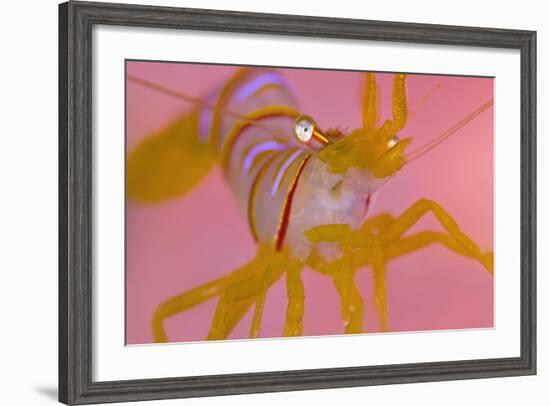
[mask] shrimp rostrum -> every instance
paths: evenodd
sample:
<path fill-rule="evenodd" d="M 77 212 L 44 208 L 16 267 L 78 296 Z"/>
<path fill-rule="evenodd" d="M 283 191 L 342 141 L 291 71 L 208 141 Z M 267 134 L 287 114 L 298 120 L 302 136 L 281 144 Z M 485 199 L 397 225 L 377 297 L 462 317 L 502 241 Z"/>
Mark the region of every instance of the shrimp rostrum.
<path fill-rule="evenodd" d="M 370 215 L 375 195 L 381 186 L 410 162 L 434 147 L 491 106 L 492 99 L 428 144 L 410 152 L 406 151 L 412 139 L 398 137 L 407 122 L 406 75 L 396 74 L 393 80 L 392 117 L 380 124 L 377 109 L 376 74 L 366 72 L 362 97 L 362 127 L 348 132 L 321 129 L 312 118 L 299 111 L 283 76 L 275 71 L 244 68 L 204 98 L 196 99 L 135 77 L 127 79 L 193 105 L 192 111 L 163 130 L 147 138 L 130 153 L 127 162 L 127 193 L 130 198 L 145 202 L 154 202 L 183 195 L 201 180 L 217 162 L 220 166 L 258 245 L 257 255 L 242 267 L 222 277 L 168 299 L 158 305 L 152 319 L 153 338 L 157 342 L 169 341 L 164 326 L 165 319 L 210 299 L 218 298 L 207 339 L 224 340 L 249 310 L 254 307 L 249 337 L 259 337 L 267 290 L 281 278 L 285 277 L 288 301 L 284 329 L 285 336 L 301 336 L 305 296 L 302 273 L 305 266 L 331 278 L 339 297 L 344 331 L 348 333 L 363 333 L 364 303 L 356 281 L 356 272 L 364 266 L 371 267 L 373 278 L 373 297 L 382 331 L 389 331 L 386 277 L 387 262 L 435 243 L 457 254 L 479 262 L 489 273 L 493 274 L 493 252 L 483 252 L 476 242 L 464 233 L 446 210 L 433 200 L 421 199 L 397 216 L 389 214 Z M 441 225 L 443 231 L 408 232 L 426 213 L 432 213 Z"/>

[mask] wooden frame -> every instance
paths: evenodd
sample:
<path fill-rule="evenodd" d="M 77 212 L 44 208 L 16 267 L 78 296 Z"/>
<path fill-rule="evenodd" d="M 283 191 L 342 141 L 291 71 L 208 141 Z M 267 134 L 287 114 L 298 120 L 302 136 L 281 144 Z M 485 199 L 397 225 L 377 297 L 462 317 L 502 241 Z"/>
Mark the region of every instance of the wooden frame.
<path fill-rule="evenodd" d="M 284 15 L 78 2 L 70 2 L 59 5 L 59 331 L 59 401 L 71 404 L 175 398 L 403 383 L 536 374 L 536 58 L 536 32 L 526 31 L 341 19 Z M 521 54 L 521 355 L 517 358 L 483 359 L 477 360 L 325 369 L 125 381 L 92 382 L 92 235 L 92 195 L 91 70 L 92 28 L 95 24 L 237 32 L 434 44 L 518 49 Z"/>

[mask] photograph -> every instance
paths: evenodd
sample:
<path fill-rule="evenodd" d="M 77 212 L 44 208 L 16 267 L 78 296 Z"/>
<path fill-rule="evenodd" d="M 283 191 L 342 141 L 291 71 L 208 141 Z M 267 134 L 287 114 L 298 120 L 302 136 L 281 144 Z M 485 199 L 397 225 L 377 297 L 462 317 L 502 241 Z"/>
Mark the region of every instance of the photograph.
<path fill-rule="evenodd" d="M 537 48 L 542 30 L 542 14 L 516 9 L 513 21 L 481 4 L 454 10 L 390 5 L 350 7 L 277 3 L 276 7 L 208 5 L 108 3 L 70 0 L 59 5 L 57 38 L 58 106 L 41 103 L 58 123 L 56 173 L 58 214 L 57 352 L 29 343 L 27 350 L 58 357 L 57 399 L 66 405 L 218 397 L 231 404 L 286 399 L 291 403 L 323 401 L 355 404 L 367 398 L 377 404 L 451 399 L 463 405 L 472 395 L 487 402 L 522 403 L 527 392 L 534 400 L 543 386 L 537 375 L 537 302 L 545 297 L 537 294 L 537 124 Z M 19 206 L 36 205 L 44 185 L 34 164 L 37 155 L 55 157 L 55 152 L 26 146 L 6 154 L 18 161 L 9 169 L 27 167 L 30 179 L 16 184 L 31 195 L 8 200 Z M 43 140 L 43 119 L 29 120 L 28 96 L 20 90 L 14 100 L 27 107 L 8 138 L 29 140 L 21 125 L 36 124 L 32 134 Z M 31 247 L 25 227 L 17 226 L 27 252 L 16 255 L 18 262 L 52 239 L 47 236 Z M 26 281 L 19 286 L 51 292 L 56 288 Z M 55 325 L 52 319 L 33 317 L 42 325 Z"/>
<path fill-rule="evenodd" d="M 463 330 L 494 328 L 494 77 L 422 73 L 365 71 L 266 66 L 244 66 L 188 62 L 126 59 L 125 64 L 125 143 L 126 147 L 125 268 L 126 345 L 309 336 Z"/>

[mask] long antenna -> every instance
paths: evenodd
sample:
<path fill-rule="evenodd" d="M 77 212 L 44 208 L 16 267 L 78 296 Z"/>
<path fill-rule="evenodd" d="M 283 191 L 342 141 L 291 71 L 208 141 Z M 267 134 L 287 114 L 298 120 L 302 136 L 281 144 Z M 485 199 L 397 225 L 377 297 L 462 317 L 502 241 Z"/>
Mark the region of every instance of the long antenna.
<path fill-rule="evenodd" d="M 408 114 L 408 120 L 412 119 L 417 113 L 420 109 L 422 107 L 432 98 L 434 94 L 438 92 L 442 87 L 443 89 L 443 84 L 439 83 L 435 85 L 425 94 L 418 100 L 415 102 L 414 106 L 410 110 Z"/>
<path fill-rule="evenodd" d="M 185 94 L 135 76 L 127 74 L 127 80 L 128 80 L 164 94 L 193 104 L 197 106 L 211 110 L 215 110 L 215 106 L 204 101 L 204 99 L 190 96 Z M 266 130 L 275 135 L 285 136 L 288 135 L 271 127 L 261 123 L 256 120 L 251 120 L 240 114 L 225 110 L 224 113 L 229 116 L 240 120 L 249 124 Z"/>
<path fill-rule="evenodd" d="M 411 152 L 405 156 L 407 164 L 415 160 L 425 154 L 450 137 L 467 124 L 482 113 L 494 105 L 494 99 L 491 99 L 482 105 L 457 123 L 448 129 L 440 135 L 433 140 Z"/>

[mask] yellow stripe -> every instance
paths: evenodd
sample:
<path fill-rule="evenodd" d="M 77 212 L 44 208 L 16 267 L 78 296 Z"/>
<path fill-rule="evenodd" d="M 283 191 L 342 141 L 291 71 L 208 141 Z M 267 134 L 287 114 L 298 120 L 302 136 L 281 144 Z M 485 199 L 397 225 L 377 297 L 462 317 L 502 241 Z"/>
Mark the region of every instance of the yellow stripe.
<path fill-rule="evenodd" d="M 257 166 L 262 162 L 264 158 L 270 155 L 279 153 L 280 151 L 269 150 L 261 153 L 256 156 L 253 161 L 250 167 L 249 172 L 249 173 L 253 173 Z"/>
<path fill-rule="evenodd" d="M 283 115 L 295 118 L 301 115 L 294 109 L 287 106 L 279 106 L 276 105 L 272 106 L 266 106 L 256 110 L 246 115 L 235 124 L 227 136 L 222 147 L 221 154 L 220 153 L 222 167 L 227 168 L 227 166 L 233 145 L 236 138 L 241 131 L 248 126 L 249 126 L 251 121 L 257 120 L 274 115 Z"/>
<path fill-rule="evenodd" d="M 262 93 L 268 90 L 279 90 L 283 89 L 279 84 L 273 83 L 269 83 L 259 88 L 248 97 L 256 97 L 260 95 Z"/>
<path fill-rule="evenodd" d="M 210 138 L 212 145 L 217 146 L 219 137 L 221 122 L 226 105 L 241 80 L 250 70 L 249 68 L 241 68 L 229 79 L 223 88 L 219 96 L 213 111 L 213 114 L 211 127 Z"/>

